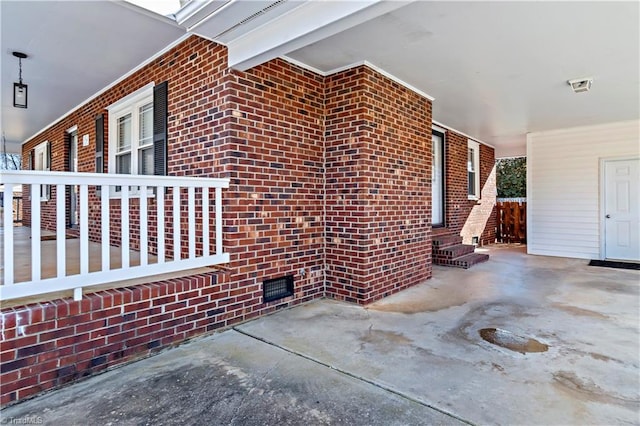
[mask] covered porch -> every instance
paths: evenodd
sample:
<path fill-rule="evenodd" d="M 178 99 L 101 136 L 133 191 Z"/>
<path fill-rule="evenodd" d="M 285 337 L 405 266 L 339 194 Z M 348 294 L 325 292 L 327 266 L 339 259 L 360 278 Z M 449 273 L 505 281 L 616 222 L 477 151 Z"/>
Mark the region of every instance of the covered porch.
<path fill-rule="evenodd" d="M 4 198 L 12 206 L 13 186 L 24 185 L 28 194 L 44 194 L 37 202 L 29 195 L 26 210 L 30 226 L 13 226 L 13 212 L 11 208 L 5 209 L 0 230 L 0 257 L 4 260 L 0 265 L 0 299 L 5 307 L 71 296 L 80 301 L 83 293 L 116 286 L 126 286 L 183 275 L 188 271 L 228 262 L 230 256 L 222 250 L 222 188 L 228 187 L 228 180 L 221 179 L 112 175 L 60 172 L 0 171 L 0 179 L 4 184 Z M 79 215 L 78 226 L 69 227 L 67 220 L 72 200 Z M 78 192 L 79 196 L 71 199 L 71 190 Z"/>

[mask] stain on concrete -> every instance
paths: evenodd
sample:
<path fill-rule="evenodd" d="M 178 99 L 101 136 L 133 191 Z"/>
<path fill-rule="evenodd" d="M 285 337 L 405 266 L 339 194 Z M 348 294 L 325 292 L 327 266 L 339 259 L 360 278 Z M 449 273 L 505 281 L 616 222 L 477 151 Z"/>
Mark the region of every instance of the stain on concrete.
<path fill-rule="evenodd" d="M 517 304 L 511 301 L 498 301 L 494 302 L 477 305 L 470 309 L 447 334 L 443 336 L 443 340 L 451 341 L 462 340 L 469 342 L 477 342 L 477 338 L 475 332 L 477 325 L 488 322 L 496 324 L 513 322 L 519 319 L 535 316 L 533 313 L 529 312 L 529 307 Z"/>
<path fill-rule="evenodd" d="M 398 332 L 383 330 L 377 330 L 370 327 L 369 328 L 366 333 L 359 338 L 361 345 L 368 344 L 374 345 L 376 350 L 386 354 L 401 346 L 411 345 L 413 341 L 402 334 Z"/>
<path fill-rule="evenodd" d="M 496 363 L 492 362 L 491 364 L 493 369 L 498 370 L 496 371 L 504 372 L 504 367 Z"/>
<path fill-rule="evenodd" d="M 573 284 L 584 289 L 592 290 L 605 293 L 612 293 L 626 295 L 640 296 L 640 286 L 636 285 L 640 275 L 633 270 L 628 283 L 617 281 L 611 281 L 607 279 L 599 280 L 588 280 L 580 282 L 574 282 Z"/>
<path fill-rule="evenodd" d="M 4 409 L 2 413 L 3 420 L 31 418 L 41 419 L 43 425 L 73 425 L 77 424 L 116 425 L 232 425 L 252 426 L 275 425 L 338 425 L 399 426 L 409 424 L 463 424 L 455 418 L 421 404 L 369 384 L 233 331 L 228 331 L 219 336 L 198 340 L 142 361 L 127 365 L 68 387 Z M 397 340 L 397 335 L 372 333 Z"/>
<path fill-rule="evenodd" d="M 372 304 L 367 308 L 375 311 L 388 312 L 393 312 L 409 314 L 413 314 L 423 312 L 435 312 L 466 304 L 469 300 L 471 295 L 463 288 L 457 288 L 453 287 L 445 289 L 430 287 L 415 297 L 407 298 L 394 302 L 390 302 L 385 300 Z"/>
<path fill-rule="evenodd" d="M 485 328 L 478 331 L 481 337 L 481 338 L 488 342 L 510 350 L 524 354 L 527 353 L 545 352 L 548 350 L 549 346 L 540 342 L 536 339 L 519 336 L 508 331 L 496 328 Z"/>
<path fill-rule="evenodd" d="M 574 353 L 578 354 L 582 356 L 587 356 L 595 360 L 604 362 L 617 364 L 622 366 L 626 366 L 634 368 L 638 368 L 638 363 L 626 363 L 623 361 L 600 353 L 584 351 L 575 349 L 575 350 L 566 351 L 567 354 Z"/>
<path fill-rule="evenodd" d="M 559 303 L 553 303 L 552 306 L 556 308 L 566 312 L 572 315 L 576 315 L 596 318 L 603 319 L 608 319 L 608 316 L 598 312 L 592 310 L 580 308 L 575 306 Z"/>
<path fill-rule="evenodd" d="M 640 400 L 631 398 L 624 397 L 603 389 L 589 379 L 584 379 L 577 376 L 574 372 L 564 371 L 559 371 L 553 374 L 554 385 L 574 397 L 587 402 L 597 402 L 605 404 L 612 404 L 635 410 L 640 409 Z"/>

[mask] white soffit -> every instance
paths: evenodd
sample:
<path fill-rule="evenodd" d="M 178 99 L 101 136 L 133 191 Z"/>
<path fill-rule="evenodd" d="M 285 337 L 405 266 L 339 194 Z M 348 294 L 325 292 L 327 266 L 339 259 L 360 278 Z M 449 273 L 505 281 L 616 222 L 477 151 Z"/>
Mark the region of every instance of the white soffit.
<path fill-rule="evenodd" d="M 184 35 L 185 31 L 170 19 L 124 2 L 102 1 L 77 2 L 67 1 L 0 1 L 1 39 L 1 102 L 0 127 L 6 138 L 8 151 L 19 152 L 21 143 L 57 118 L 64 112 L 76 107 L 90 96 L 118 79 L 163 48 Z M 18 60 L 12 56 L 12 51 L 21 51 L 30 56 L 22 61 L 24 82 L 28 85 L 28 109 L 20 109 L 12 107 L 12 93 L 10 89 L 18 77 Z"/>
<path fill-rule="evenodd" d="M 400 80 L 435 97 L 433 118 L 495 147 L 497 155 L 523 155 L 527 132 L 633 119 L 640 115 L 640 2 L 415 2 L 288 53 L 288 58 L 324 73 L 351 64 L 367 61 L 375 64 Z M 595 77 L 590 92 L 577 94 L 570 90 L 567 80 L 586 75 Z"/>
<path fill-rule="evenodd" d="M 281 1 L 232 1 L 219 8 L 207 17 L 189 27 L 189 31 L 209 39 L 225 44 L 228 48 L 228 63 L 230 67 L 243 71 L 255 66 L 379 16 L 403 6 L 408 3 L 374 0 L 348 1 Z"/>

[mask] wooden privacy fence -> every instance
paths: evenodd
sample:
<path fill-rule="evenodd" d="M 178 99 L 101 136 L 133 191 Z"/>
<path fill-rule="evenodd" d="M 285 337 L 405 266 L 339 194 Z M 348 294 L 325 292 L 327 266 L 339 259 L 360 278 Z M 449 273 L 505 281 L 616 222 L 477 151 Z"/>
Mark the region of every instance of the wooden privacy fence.
<path fill-rule="evenodd" d="M 497 223 L 496 236 L 497 242 L 510 243 L 526 243 L 526 201 L 497 201 L 496 205 L 497 217 Z"/>

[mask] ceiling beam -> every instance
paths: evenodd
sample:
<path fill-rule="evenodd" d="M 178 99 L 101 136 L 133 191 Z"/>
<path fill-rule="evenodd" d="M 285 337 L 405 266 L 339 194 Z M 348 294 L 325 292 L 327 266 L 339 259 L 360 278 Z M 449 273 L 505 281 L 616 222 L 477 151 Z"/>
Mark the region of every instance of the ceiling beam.
<path fill-rule="evenodd" d="M 308 1 L 284 14 L 278 15 L 263 25 L 238 36 L 226 43 L 229 53 L 229 67 L 243 71 L 328 37 L 399 8 L 410 2 L 403 2 L 372 0 L 365 1 Z"/>

